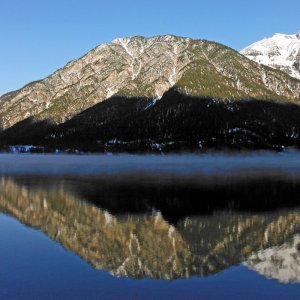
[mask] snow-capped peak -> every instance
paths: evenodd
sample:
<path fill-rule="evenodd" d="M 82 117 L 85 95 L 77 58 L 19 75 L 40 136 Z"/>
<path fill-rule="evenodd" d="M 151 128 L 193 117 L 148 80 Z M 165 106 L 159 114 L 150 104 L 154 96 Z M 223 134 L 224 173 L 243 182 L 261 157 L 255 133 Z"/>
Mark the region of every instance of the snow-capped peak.
<path fill-rule="evenodd" d="M 300 31 L 296 34 L 290 35 L 278 33 L 269 38 L 265 38 L 262 40 L 252 44 L 241 51 L 241 53 L 258 63 L 266 65 L 276 69 L 279 69 L 289 74 L 289 75 L 300 79 Z"/>

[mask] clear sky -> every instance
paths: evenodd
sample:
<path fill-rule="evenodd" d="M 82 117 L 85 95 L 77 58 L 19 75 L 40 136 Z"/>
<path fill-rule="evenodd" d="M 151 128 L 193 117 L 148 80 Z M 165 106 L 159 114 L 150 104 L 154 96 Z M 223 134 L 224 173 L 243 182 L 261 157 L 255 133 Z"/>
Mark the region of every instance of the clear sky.
<path fill-rule="evenodd" d="M 57 69 L 64 66 L 67 62 L 81 56 L 99 44 L 110 41 L 118 37 L 137 35 L 151 36 L 162 34 L 172 34 L 218 41 L 238 50 L 266 36 L 271 36 L 277 32 L 292 34 L 297 32 L 300 28 L 300 0 L 169 0 L 48 0 L 0 0 L 0 95 L 4 93 L 21 87 L 28 82 L 46 77 Z"/>

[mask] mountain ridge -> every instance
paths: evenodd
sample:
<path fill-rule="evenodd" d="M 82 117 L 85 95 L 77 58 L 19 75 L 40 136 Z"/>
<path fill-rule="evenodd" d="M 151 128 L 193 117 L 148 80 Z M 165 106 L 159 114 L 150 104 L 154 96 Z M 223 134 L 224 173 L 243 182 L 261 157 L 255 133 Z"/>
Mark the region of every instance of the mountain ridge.
<path fill-rule="evenodd" d="M 209 96 L 217 98 L 241 98 L 250 97 L 271 98 L 287 100 L 299 99 L 300 82 L 272 69 L 254 64 L 236 51 L 218 43 L 204 40 L 197 40 L 167 35 L 148 38 L 138 37 L 118 38 L 109 43 L 99 45 L 78 59 L 70 61 L 67 65 L 43 79 L 28 84 L 19 90 L 3 95 L 0 99 L 0 119 L 3 130 L 31 116 L 39 120 L 49 119 L 60 123 L 80 112 L 114 95 L 128 96 L 149 97 L 154 99 L 161 98 L 164 93 L 175 85 L 183 92 L 189 95 Z"/>

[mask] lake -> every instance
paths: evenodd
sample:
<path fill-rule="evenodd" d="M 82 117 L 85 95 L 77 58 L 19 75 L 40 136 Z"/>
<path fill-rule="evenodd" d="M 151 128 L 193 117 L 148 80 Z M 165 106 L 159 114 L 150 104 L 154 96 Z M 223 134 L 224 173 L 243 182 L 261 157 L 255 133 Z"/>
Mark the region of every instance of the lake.
<path fill-rule="evenodd" d="M 296 151 L 281 152 L 217 153 L 193 155 L 110 155 L 0 154 L 0 299 L 225 299 L 300 299 L 300 153 Z"/>

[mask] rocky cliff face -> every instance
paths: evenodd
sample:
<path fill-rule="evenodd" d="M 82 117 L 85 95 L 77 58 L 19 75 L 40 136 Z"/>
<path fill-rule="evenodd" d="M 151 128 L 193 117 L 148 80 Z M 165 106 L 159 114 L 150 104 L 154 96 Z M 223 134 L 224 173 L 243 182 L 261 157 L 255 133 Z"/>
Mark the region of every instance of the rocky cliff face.
<path fill-rule="evenodd" d="M 69 62 L 66 66 L 44 79 L 39 81 L 30 83 L 19 90 L 3 95 L 0 99 L 0 121 L 2 129 L 6 129 L 21 121 L 30 118 L 37 120 L 50 120 L 55 123 L 61 123 L 82 111 L 115 95 L 145 97 L 152 99 L 159 99 L 166 91 L 175 86 L 181 91 L 189 95 L 206 96 L 223 99 L 234 99 L 255 98 L 266 99 L 299 100 L 300 88 L 300 81 L 290 77 L 284 73 L 255 63 L 233 50 L 218 43 L 166 35 L 149 38 L 139 37 L 122 38 L 99 46 L 77 60 Z"/>
<path fill-rule="evenodd" d="M 269 38 L 265 38 L 262 40 L 252 44 L 240 52 L 250 59 L 260 64 L 266 65 L 272 67 L 272 68 L 281 70 L 294 77 L 300 79 L 300 30 L 298 34 L 290 35 L 280 34 L 278 33 L 273 36 Z"/>

